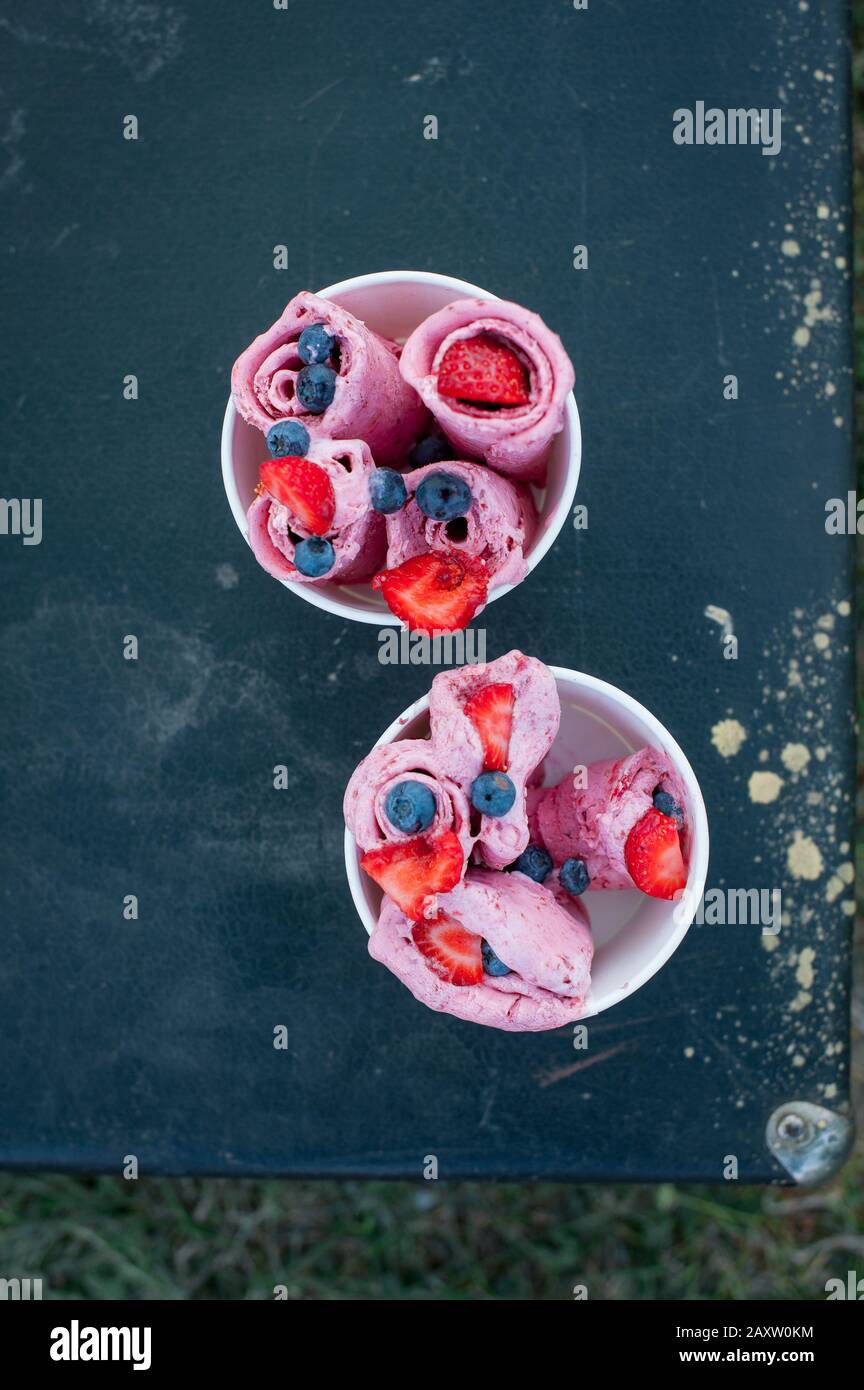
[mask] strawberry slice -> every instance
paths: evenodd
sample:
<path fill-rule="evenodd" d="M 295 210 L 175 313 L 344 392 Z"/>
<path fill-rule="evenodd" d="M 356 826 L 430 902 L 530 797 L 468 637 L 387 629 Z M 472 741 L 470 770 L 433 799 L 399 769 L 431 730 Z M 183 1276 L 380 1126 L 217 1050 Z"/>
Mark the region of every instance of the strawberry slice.
<path fill-rule="evenodd" d="M 687 874 L 682 855 L 677 824 L 674 819 L 652 807 L 631 829 L 625 845 L 625 861 L 627 869 L 637 887 L 650 896 L 669 900 L 686 887 Z"/>
<path fill-rule="evenodd" d="M 455 832 L 448 830 L 435 837 L 419 836 L 403 842 L 386 844 L 363 855 L 360 864 L 411 921 L 421 921 L 435 894 L 449 891 L 457 885 L 461 876 L 464 859 L 463 851 Z"/>
<path fill-rule="evenodd" d="M 474 338 L 458 340 L 447 349 L 439 366 L 437 381 L 438 391 L 443 396 L 495 406 L 515 406 L 529 403 L 528 377 L 524 366 L 514 351 L 503 343 L 485 334 Z"/>
<path fill-rule="evenodd" d="M 485 686 L 465 702 L 464 711 L 479 733 L 484 751 L 484 769 L 492 771 L 506 771 L 508 766 L 510 738 L 515 697 L 513 685 L 499 683 Z"/>
<path fill-rule="evenodd" d="M 483 978 L 481 937 L 469 931 L 458 922 L 442 912 L 437 918 L 414 926 L 411 933 L 415 945 L 424 958 L 426 966 L 447 983 L 459 986 L 479 985 Z"/>
<path fill-rule="evenodd" d="M 407 560 L 397 567 L 377 573 L 372 580 L 372 588 L 380 590 L 390 610 L 413 630 L 434 631 L 454 631 L 464 628 L 486 601 L 489 578 L 483 559 L 448 551 L 423 553 Z"/>
<path fill-rule="evenodd" d="M 329 475 L 319 465 L 304 457 L 287 456 L 262 463 L 259 470 L 261 482 L 266 492 L 289 509 L 303 527 L 317 537 L 325 535 L 332 525 L 336 506 L 334 490 Z"/>

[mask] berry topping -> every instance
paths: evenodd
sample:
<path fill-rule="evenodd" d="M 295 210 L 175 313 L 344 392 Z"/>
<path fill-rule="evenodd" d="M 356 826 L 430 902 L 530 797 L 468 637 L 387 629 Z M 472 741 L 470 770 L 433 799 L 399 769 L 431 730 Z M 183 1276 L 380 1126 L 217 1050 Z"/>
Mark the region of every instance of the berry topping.
<path fill-rule="evenodd" d="M 565 860 L 559 871 L 559 882 L 571 896 L 578 896 L 585 892 L 590 883 L 590 879 L 585 861 L 577 857 L 572 857 Z"/>
<path fill-rule="evenodd" d="M 293 562 L 297 570 L 307 578 L 320 578 L 331 570 L 335 562 L 335 551 L 330 541 L 322 537 L 314 536 L 297 542 L 294 548 Z"/>
<path fill-rule="evenodd" d="M 519 406 L 529 403 L 528 378 L 524 366 L 514 351 L 503 343 L 485 334 L 474 338 L 458 340 L 448 348 L 440 364 L 437 381 L 438 391 L 443 396 L 491 406 Z"/>
<path fill-rule="evenodd" d="M 512 867 L 516 871 L 520 872 L 539 884 L 543 883 L 553 866 L 552 858 L 546 850 L 537 844 L 529 844 Z"/>
<path fill-rule="evenodd" d="M 684 819 L 683 809 L 674 799 L 671 794 L 659 788 L 653 794 L 653 805 L 662 814 L 675 820 L 679 828 L 683 827 Z"/>
<path fill-rule="evenodd" d="M 413 467 L 418 468 L 431 464 L 450 460 L 453 456 L 453 447 L 443 434 L 434 434 L 417 442 L 409 452 L 409 459 Z"/>
<path fill-rule="evenodd" d="M 460 881 L 464 860 L 463 851 L 455 832 L 448 830 L 435 837 L 420 836 L 409 841 L 386 844 L 363 855 L 360 864 L 409 919 L 421 922 L 434 894 L 448 892 Z"/>
<path fill-rule="evenodd" d="M 653 897 L 671 900 L 686 887 L 687 875 L 680 846 L 678 830 L 675 820 L 653 807 L 631 828 L 625 846 L 625 864 L 637 888 Z"/>
<path fill-rule="evenodd" d="M 497 956 L 487 941 L 482 940 L 481 945 L 482 966 L 484 973 L 490 976 L 497 977 L 508 975 L 512 971 Z"/>
<path fill-rule="evenodd" d="M 509 759 L 509 746 L 515 695 L 513 685 L 499 683 L 485 686 L 467 700 L 464 706 L 465 713 L 479 733 L 483 747 L 485 769 L 495 771 L 506 771 Z"/>
<path fill-rule="evenodd" d="M 383 514 L 391 514 L 400 510 L 407 500 L 407 490 L 402 476 L 393 469 L 379 467 L 370 475 L 369 484 L 370 500 L 373 510 Z"/>
<path fill-rule="evenodd" d="M 307 455 L 310 444 L 310 436 L 305 427 L 297 420 L 281 420 L 272 426 L 266 436 L 268 449 L 272 457 L 296 456 L 294 457 Z"/>
<path fill-rule="evenodd" d="M 472 493 L 467 483 L 457 475 L 441 471 L 427 475 L 416 489 L 415 497 L 418 506 L 425 516 L 435 521 L 446 522 L 465 515 L 470 509 L 472 502 Z"/>
<path fill-rule="evenodd" d="M 412 629 L 433 632 L 455 631 L 465 627 L 485 603 L 488 586 L 488 574 L 483 560 L 454 552 L 426 552 L 410 558 L 397 567 L 380 572 L 372 579 L 372 588 L 380 590 L 390 610 Z"/>
<path fill-rule="evenodd" d="M 483 966 L 480 937 L 469 931 L 453 919 L 442 913 L 435 920 L 418 924 L 412 928 L 412 937 L 415 945 L 429 968 L 445 982 L 458 986 L 476 985 L 482 982 Z"/>
<path fill-rule="evenodd" d="M 301 404 L 306 411 L 313 414 L 322 414 L 333 401 L 337 377 L 335 372 L 330 366 L 314 364 L 301 369 L 296 378 L 296 393 Z"/>
<path fill-rule="evenodd" d="M 308 365 L 318 364 L 327 362 L 335 346 L 335 339 L 327 330 L 324 324 L 318 323 L 307 326 L 301 333 L 297 345 L 297 351 L 302 361 Z"/>
<path fill-rule="evenodd" d="M 259 472 L 264 490 L 289 509 L 301 526 L 318 536 L 325 534 L 332 524 L 336 503 L 332 483 L 326 471 L 317 464 L 305 458 L 289 456 L 261 464 Z"/>
<path fill-rule="evenodd" d="M 471 802 L 476 810 L 489 817 L 502 817 L 510 810 L 516 800 L 516 789 L 511 779 L 502 772 L 484 772 L 477 777 L 472 784 L 470 796 Z"/>
<path fill-rule="evenodd" d="M 399 783 L 391 789 L 387 796 L 385 804 L 385 812 L 388 819 L 395 828 L 407 834 L 418 834 L 429 828 L 435 818 L 437 807 L 436 799 L 431 789 L 426 784 L 416 781 L 408 780 Z"/>

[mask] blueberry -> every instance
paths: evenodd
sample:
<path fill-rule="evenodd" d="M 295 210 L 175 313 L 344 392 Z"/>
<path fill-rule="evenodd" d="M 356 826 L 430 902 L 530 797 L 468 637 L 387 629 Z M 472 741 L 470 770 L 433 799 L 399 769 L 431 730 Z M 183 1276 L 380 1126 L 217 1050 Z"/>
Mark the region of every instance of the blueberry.
<path fill-rule="evenodd" d="M 501 772 L 484 772 L 475 779 L 471 788 L 471 802 L 476 810 L 488 816 L 495 817 L 504 816 L 514 804 L 516 797 L 516 789 L 510 778 Z"/>
<path fill-rule="evenodd" d="M 332 402 L 335 393 L 336 373 L 330 366 L 316 364 L 304 367 L 298 374 L 296 380 L 296 392 L 303 408 L 312 414 L 322 414 Z"/>
<path fill-rule="evenodd" d="M 376 512 L 387 514 L 395 513 L 403 507 L 407 499 L 407 491 L 402 475 L 392 469 L 381 467 L 371 474 L 369 484 L 371 505 Z"/>
<path fill-rule="evenodd" d="M 512 972 L 497 956 L 485 938 L 481 943 L 481 952 L 484 972 L 491 976 L 503 976 Z"/>
<path fill-rule="evenodd" d="M 459 476 L 441 471 L 427 475 L 416 489 L 416 500 L 420 509 L 426 516 L 435 521 L 445 522 L 466 514 L 470 509 L 472 502 L 472 493 L 467 483 Z"/>
<path fill-rule="evenodd" d="M 300 335 L 297 346 L 298 354 L 304 363 L 308 365 L 327 362 L 334 348 L 336 340 L 327 330 L 323 323 L 308 325 Z"/>
<path fill-rule="evenodd" d="M 305 427 L 298 421 L 292 419 L 280 421 L 273 425 L 267 433 L 267 447 L 272 457 L 306 456 L 310 445 L 310 436 Z"/>
<path fill-rule="evenodd" d="M 683 825 L 684 817 L 683 809 L 674 799 L 671 794 L 659 788 L 653 794 L 653 805 L 660 813 L 674 819 L 679 825 Z"/>
<path fill-rule="evenodd" d="M 564 861 L 559 872 L 559 881 L 566 891 L 573 896 L 579 896 L 589 887 L 590 879 L 585 862 L 581 858 L 571 857 Z"/>
<path fill-rule="evenodd" d="M 544 848 L 536 844 L 529 844 L 512 867 L 517 871 L 522 873 L 537 883 L 543 883 L 553 866 L 552 858 Z"/>
<path fill-rule="evenodd" d="M 436 799 L 431 789 L 425 784 L 411 780 L 406 780 L 393 787 L 388 794 L 385 803 L 385 813 L 393 826 L 404 833 L 418 834 L 426 830 L 433 822 L 437 809 Z"/>
<path fill-rule="evenodd" d="M 414 445 L 409 454 L 409 459 L 413 467 L 420 467 L 435 463 L 446 461 L 453 457 L 453 447 L 443 435 L 435 434 L 419 441 Z"/>
<path fill-rule="evenodd" d="M 298 542 L 295 546 L 293 560 L 298 571 L 306 577 L 317 578 L 329 572 L 335 562 L 335 554 L 332 544 L 325 538 L 313 536 Z"/>

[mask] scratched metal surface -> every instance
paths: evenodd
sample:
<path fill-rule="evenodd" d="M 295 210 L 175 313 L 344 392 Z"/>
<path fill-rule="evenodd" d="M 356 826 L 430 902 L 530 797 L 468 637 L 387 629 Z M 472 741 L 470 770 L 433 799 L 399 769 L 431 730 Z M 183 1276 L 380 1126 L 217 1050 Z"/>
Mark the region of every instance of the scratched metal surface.
<path fill-rule="evenodd" d="M 2 5 L 3 203 L 5 491 L 44 499 L 43 544 L 2 536 L 2 873 L 0 1159 L 4 1165 L 114 1170 L 135 1152 L 143 1171 L 419 1174 L 424 1155 L 437 1154 L 441 1175 L 718 1178 L 730 1152 L 750 1180 L 781 1176 L 762 1139 L 768 1113 L 790 1097 L 845 1105 L 849 928 L 842 874 L 851 835 L 850 543 L 825 534 L 825 499 L 851 488 L 845 7 L 602 3 L 578 13 L 564 0 L 504 8 L 494 0 L 415 6 L 410 23 L 388 3 L 138 5 Z M 340 803 L 345 780 L 383 726 L 429 683 L 423 669 L 379 666 L 374 628 L 343 624 L 292 598 L 253 564 L 228 513 L 218 473 L 219 430 L 232 359 L 296 291 L 370 269 L 403 266 L 452 272 L 538 309 L 561 333 L 575 361 L 586 445 L 579 499 L 589 507 L 588 533 L 566 532 L 534 577 L 484 615 L 490 657 L 513 647 L 617 682 L 653 709 L 682 742 L 705 788 L 713 838 L 709 886 L 782 887 L 788 919 L 773 953 L 755 928 L 694 928 L 673 962 L 634 998 L 590 1025 L 589 1053 L 575 1054 L 568 1034 L 509 1037 L 426 1012 L 368 955 L 342 872 Z M 782 151 L 674 145 L 672 110 L 696 102 L 783 108 Z M 711 743 L 711 727 L 729 716 L 748 731 L 740 753 L 724 759 Z M 783 776 L 776 802 L 754 804 L 747 784 L 758 769 Z M 731 612 L 740 655 L 727 661 L 708 604 Z M 809 767 L 793 775 L 780 759 L 788 742 L 807 747 Z M 291 791 L 272 790 L 273 764 L 290 766 Z M 124 114 L 140 119 L 138 142 L 120 138 Z M 589 246 L 589 270 L 570 268 L 575 243 Z M 274 271 L 271 248 L 285 242 L 291 269 Z M 141 398 L 123 401 L 122 378 L 137 374 Z M 139 661 L 122 660 L 124 635 L 138 635 Z M 428 113 L 440 118 L 437 143 L 420 137 Z M 138 894 L 140 920 L 123 921 L 122 901 Z M 725 374 L 739 376 L 740 399 L 722 399 Z M 288 1050 L 271 1046 L 277 1024 L 288 1027 Z"/>

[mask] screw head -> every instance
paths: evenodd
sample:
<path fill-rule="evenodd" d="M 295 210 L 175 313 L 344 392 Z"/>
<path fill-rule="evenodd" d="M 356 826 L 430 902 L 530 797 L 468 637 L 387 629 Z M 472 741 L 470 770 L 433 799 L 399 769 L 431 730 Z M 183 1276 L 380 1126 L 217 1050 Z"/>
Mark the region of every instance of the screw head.
<path fill-rule="evenodd" d="M 787 1142 L 798 1144 L 805 1142 L 810 1136 L 810 1127 L 807 1121 L 799 1114 L 792 1112 L 782 1118 L 777 1128 L 778 1135 Z"/>

